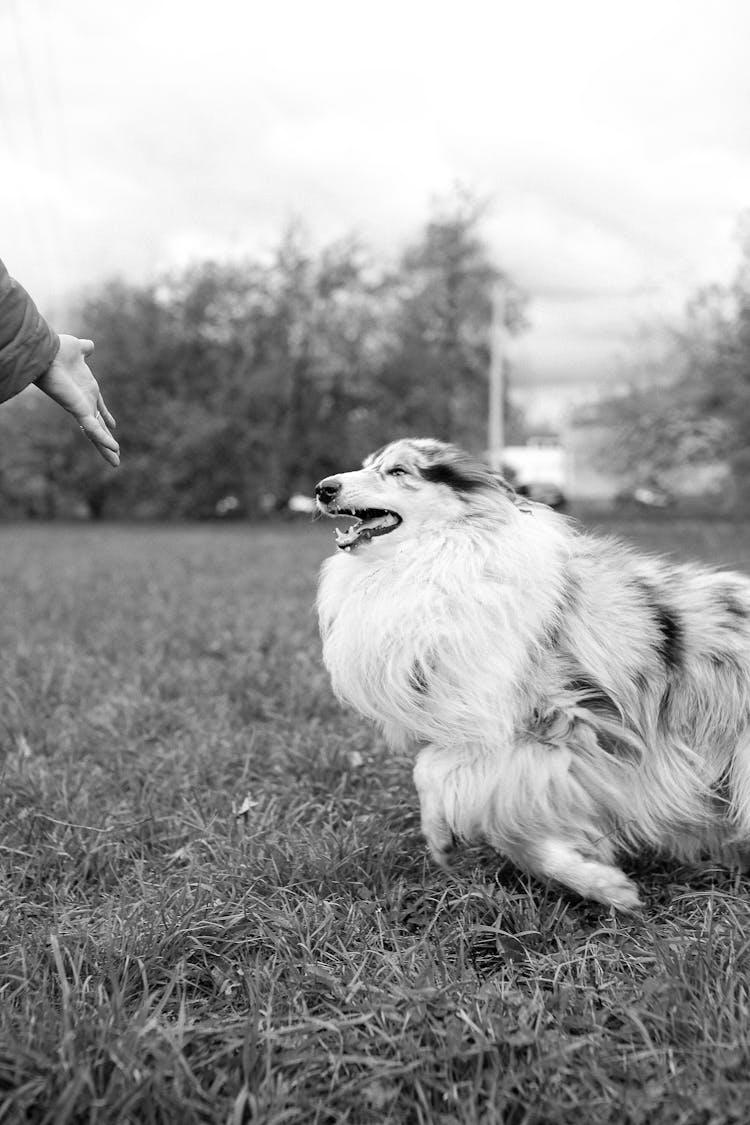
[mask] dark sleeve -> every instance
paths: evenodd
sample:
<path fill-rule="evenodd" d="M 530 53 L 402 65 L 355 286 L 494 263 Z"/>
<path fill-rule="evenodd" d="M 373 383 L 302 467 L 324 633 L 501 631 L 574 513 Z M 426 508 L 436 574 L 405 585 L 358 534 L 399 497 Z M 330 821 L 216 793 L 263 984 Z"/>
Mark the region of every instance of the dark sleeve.
<path fill-rule="evenodd" d="M 59 348 L 59 338 L 50 328 L 37 309 L 32 299 L 20 285 L 10 277 L 4 265 L 0 260 L 0 402 L 6 401 L 45 373 L 53 361 Z"/>

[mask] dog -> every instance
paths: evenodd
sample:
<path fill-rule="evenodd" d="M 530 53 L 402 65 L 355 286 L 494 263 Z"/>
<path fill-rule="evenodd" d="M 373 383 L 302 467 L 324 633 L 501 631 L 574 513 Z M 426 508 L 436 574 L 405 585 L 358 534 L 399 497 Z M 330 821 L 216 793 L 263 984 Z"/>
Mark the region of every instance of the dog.
<path fill-rule="evenodd" d="M 617 860 L 646 848 L 688 863 L 703 856 L 729 863 L 744 860 L 750 840 L 750 579 L 737 573 L 668 562 L 582 530 L 565 516 L 518 497 L 500 475 L 458 448 L 430 438 L 394 441 L 365 459 L 362 469 L 328 476 L 315 486 L 317 509 L 327 516 L 354 520 L 345 532 L 337 529 L 337 552 L 322 564 L 317 602 L 324 661 L 337 697 L 377 724 L 392 748 L 418 747 L 414 772 L 424 836 L 434 861 L 448 867 L 457 843 L 484 841 L 525 870 L 613 908 L 629 912 L 640 906 L 639 891 Z"/>

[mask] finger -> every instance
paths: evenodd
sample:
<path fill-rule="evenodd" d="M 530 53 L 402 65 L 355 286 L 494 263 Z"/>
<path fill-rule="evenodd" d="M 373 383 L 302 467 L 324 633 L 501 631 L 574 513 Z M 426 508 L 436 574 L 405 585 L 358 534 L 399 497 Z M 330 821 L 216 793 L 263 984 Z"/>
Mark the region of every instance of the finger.
<path fill-rule="evenodd" d="M 102 420 L 94 415 L 86 415 L 78 419 L 80 427 L 88 438 L 96 447 L 102 456 L 111 464 L 119 465 L 119 445 Z"/>
<path fill-rule="evenodd" d="M 119 454 L 109 449 L 105 449 L 95 443 L 94 443 L 97 450 L 103 459 L 109 464 L 114 467 L 119 467 L 120 463 L 120 458 Z"/>
<path fill-rule="evenodd" d="M 84 357 L 91 355 L 94 352 L 95 348 L 94 342 L 88 339 L 81 339 L 79 341 L 82 353 Z"/>
<path fill-rule="evenodd" d="M 107 426 L 116 426 L 116 420 L 107 407 L 100 392 L 97 399 L 97 408 Z"/>

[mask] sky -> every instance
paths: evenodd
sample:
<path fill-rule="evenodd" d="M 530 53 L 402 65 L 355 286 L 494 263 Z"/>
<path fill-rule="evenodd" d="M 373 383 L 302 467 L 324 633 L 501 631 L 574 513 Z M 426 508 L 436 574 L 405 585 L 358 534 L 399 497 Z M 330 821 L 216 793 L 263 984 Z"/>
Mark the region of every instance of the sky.
<path fill-rule="evenodd" d="M 556 422 L 568 404 L 592 399 L 620 377 L 654 324 L 673 321 L 697 287 L 730 281 L 737 264 L 739 215 L 750 206 L 750 4 L 745 0 L 529 0 L 506 2 L 395 0 L 132 0 L 126 5 L 93 0 L 0 0 L 0 256 L 60 331 L 70 297 L 116 274 L 138 283 L 197 257 L 266 253 L 292 219 L 302 220 L 319 245 L 355 231 L 385 260 L 395 256 L 428 219 L 433 205 L 460 185 L 488 202 L 483 231 L 496 260 L 529 294 L 529 331 L 509 349 L 514 390 L 533 418 Z"/>

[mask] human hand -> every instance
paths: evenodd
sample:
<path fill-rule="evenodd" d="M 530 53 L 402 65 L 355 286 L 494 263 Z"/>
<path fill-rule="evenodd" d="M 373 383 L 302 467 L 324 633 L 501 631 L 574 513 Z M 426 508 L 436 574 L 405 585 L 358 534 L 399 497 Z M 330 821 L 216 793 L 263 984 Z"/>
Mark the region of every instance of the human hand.
<path fill-rule="evenodd" d="M 116 425 L 115 420 L 105 405 L 98 384 L 86 362 L 86 358 L 94 352 L 94 345 L 92 341 L 61 334 L 59 352 L 47 372 L 36 381 L 36 386 L 75 417 L 84 433 L 94 445 L 105 460 L 113 466 L 119 466 L 119 445 L 108 428 Z"/>

